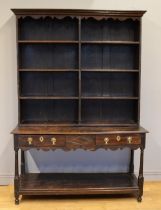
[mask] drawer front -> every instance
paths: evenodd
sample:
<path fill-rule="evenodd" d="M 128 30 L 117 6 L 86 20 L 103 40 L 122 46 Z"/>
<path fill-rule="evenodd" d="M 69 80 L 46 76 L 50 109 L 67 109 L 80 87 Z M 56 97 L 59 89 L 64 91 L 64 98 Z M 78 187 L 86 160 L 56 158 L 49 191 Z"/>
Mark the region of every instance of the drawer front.
<path fill-rule="evenodd" d="M 66 138 L 66 147 L 69 149 L 83 148 L 84 149 L 92 149 L 90 150 L 94 149 L 95 145 L 96 145 L 95 142 L 95 135 L 67 135 Z"/>
<path fill-rule="evenodd" d="M 20 147 L 60 147 L 65 145 L 65 143 L 66 137 L 63 135 L 19 135 L 18 138 L 18 143 Z"/>
<path fill-rule="evenodd" d="M 139 134 L 111 134 L 87 135 L 81 134 L 83 135 L 18 135 L 18 146 L 21 148 L 35 148 L 33 147 L 40 148 L 54 148 L 52 147 L 59 148 L 63 148 L 68 150 L 72 150 L 81 148 L 86 150 L 96 150 L 94 149 L 101 147 L 116 146 L 136 146 L 141 144 L 141 135 Z"/>
<path fill-rule="evenodd" d="M 97 135 L 96 138 L 96 145 L 105 146 L 114 145 L 112 146 L 123 145 L 139 145 L 141 142 L 141 136 L 138 134 L 133 134 L 129 135 L 125 134 L 119 134 L 121 135 L 117 134 L 118 135 L 112 134 L 107 135 L 109 134 L 105 135 Z"/>

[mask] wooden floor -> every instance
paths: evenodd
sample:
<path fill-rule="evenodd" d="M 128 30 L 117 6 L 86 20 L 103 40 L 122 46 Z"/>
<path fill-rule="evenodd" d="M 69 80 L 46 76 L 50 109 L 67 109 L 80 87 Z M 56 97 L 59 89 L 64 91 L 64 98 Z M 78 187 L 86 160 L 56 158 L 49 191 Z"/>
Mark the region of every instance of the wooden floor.
<path fill-rule="evenodd" d="M 91 210 L 146 210 L 161 210 L 161 182 L 146 182 L 144 189 L 144 195 L 142 203 L 138 203 L 134 197 L 111 197 L 107 196 L 96 198 L 88 198 L 85 196 L 81 198 L 76 197 L 72 198 L 63 197 L 45 197 L 41 196 L 37 197 L 23 197 L 22 201 L 21 201 L 19 206 L 14 205 L 13 186 L 0 186 L 0 210 Z"/>

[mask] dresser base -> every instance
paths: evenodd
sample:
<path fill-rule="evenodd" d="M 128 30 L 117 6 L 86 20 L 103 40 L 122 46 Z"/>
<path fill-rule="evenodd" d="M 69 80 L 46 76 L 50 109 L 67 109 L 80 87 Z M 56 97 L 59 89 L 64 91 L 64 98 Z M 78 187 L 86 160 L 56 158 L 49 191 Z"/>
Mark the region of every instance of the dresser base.
<path fill-rule="evenodd" d="M 81 127 L 73 128 L 37 127 L 18 127 L 13 131 L 14 137 L 15 163 L 15 181 L 14 185 L 15 189 L 15 203 L 18 204 L 20 195 L 88 195 L 121 194 L 132 194 L 136 196 L 138 201 L 140 202 L 142 198 L 143 192 L 144 177 L 143 176 L 143 162 L 145 143 L 145 139 L 147 131 L 141 127 L 135 128 L 127 128 L 123 127 L 119 128 L 91 128 Z M 25 166 L 25 158 L 24 151 L 32 149 L 40 149 L 46 151 L 60 149 L 67 151 L 81 149 L 94 151 L 101 148 L 106 150 L 110 149 L 114 150 L 127 148 L 131 151 L 129 163 L 129 169 L 127 173 L 36 173 L 27 173 Z M 137 178 L 134 174 L 134 150 L 140 149 L 140 159 L 139 174 Z M 19 157 L 21 160 L 21 167 L 19 167 Z M 21 152 L 21 159 L 19 156 L 19 149 Z"/>

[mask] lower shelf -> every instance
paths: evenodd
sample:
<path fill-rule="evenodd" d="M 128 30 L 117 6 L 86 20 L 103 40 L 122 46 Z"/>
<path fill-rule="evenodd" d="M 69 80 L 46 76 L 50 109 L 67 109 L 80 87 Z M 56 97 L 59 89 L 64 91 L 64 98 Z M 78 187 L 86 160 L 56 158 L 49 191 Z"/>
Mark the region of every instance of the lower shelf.
<path fill-rule="evenodd" d="M 33 173 L 29 173 L 24 175 L 21 175 L 20 179 L 20 183 L 19 194 L 26 195 L 67 195 L 100 194 L 123 194 L 135 193 L 139 190 L 136 177 L 134 174 L 122 173 L 65 173 L 36 173 L 38 174 Z"/>

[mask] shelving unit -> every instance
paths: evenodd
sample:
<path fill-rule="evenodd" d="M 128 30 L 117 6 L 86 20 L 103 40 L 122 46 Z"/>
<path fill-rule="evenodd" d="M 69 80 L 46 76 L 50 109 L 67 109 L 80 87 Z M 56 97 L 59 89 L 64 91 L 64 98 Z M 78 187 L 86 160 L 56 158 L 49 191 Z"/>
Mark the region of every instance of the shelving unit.
<path fill-rule="evenodd" d="M 18 86 L 19 116 L 18 126 L 13 132 L 14 136 L 15 154 L 15 191 L 16 203 L 19 203 L 19 194 L 68 194 L 135 193 L 137 194 L 138 201 L 141 201 L 143 186 L 143 150 L 145 146 L 145 134 L 147 131 L 140 127 L 140 101 L 141 43 L 141 18 L 145 11 L 114 11 L 70 10 L 51 10 L 13 9 L 17 19 Z M 43 149 L 55 149 L 60 148 L 66 150 L 77 149 L 81 148 L 84 149 L 95 150 L 99 148 L 110 149 L 124 148 L 125 147 L 131 148 L 131 154 L 128 173 L 108 174 L 104 175 L 100 173 L 96 175 L 88 174 L 91 179 L 82 174 L 72 175 L 72 179 L 66 174 L 62 175 L 46 174 L 30 174 L 25 172 L 25 163 L 24 150 L 32 148 Z M 133 150 L 141 148 L 141 154 L 139 178 L 137 179 L 133 172 Z M 21 176 L 18 170 L 18 150 L 21 149 L 22 154 L 21 159 Z M 80 187 L 77 193 L 75 189 L 80 182 Z M 96 180 L 100 177 L 101 181 Z M 51 178 L 55 177 L 56 181 Z"/>
<path fill-rule="evenodd" d="M 135 117 L 138 111 L 136 99 L 139 104 L 139 55 L 140 37 L 139 39 L 140 21 L 129 19 L 123 21 L 111 19 L 107 19 L 97 20 L 93 17 L 86 18 L 82 17 L 68 17 L 54 18 L 48 17 L 41 19 L 35 19 L 31 17 L 19 18 L 18 46 L 19 52 L 19 66 L 18 64 L 20 83 L 20 113 L 25 113 L 22 109 L 27 109 L 27 106 L 36 106 L 40 103 L 45 105 L 39 106 L 44 117 L 49 115 L 48 108 L 53 107 L 55 103 L 59 104 L 58 100 L 78 99 L 78 102 L 75 101 L 66 103 L 76 108 L 78 113 L 75 117 L 75 124 L 81 124 L 84 120 L 85 116 L 89 111 L 92 104 L 97 108 L 101 109 L 102 115 L 107 115 L 101 119 L 99 114 L 97 121 L 97 114 L 89 120 L 90 123 L 95 124 L 99 123 L 118 124 L 117 119 L 114 121 L 114 116 L 120 113 L 116 113 L 117 107 L 121 107 L 123 116 L 126 109 L 130 111 L 128 118 L 122 121 L 126 124 L 138 125 L 138 119 Z M 111 111 L 113 116 L 109 116 L 108 112 L 106 113 L 103 107 L 106 106 L 115 107 Z M 27 121 L 23 119 L 23 114 L 20 117 L 20 125 Z M 33 119 L 33 123 L 39 123 L 31 116 L 28 117 Z M 45 98 L 45 102 L 41 101 Z M 38 101 L 31 101 L 36 99 Z M 112 101 L 114 99 L 119 101 Z M 57 100 L 56 102 L 50 100 Z"/>

